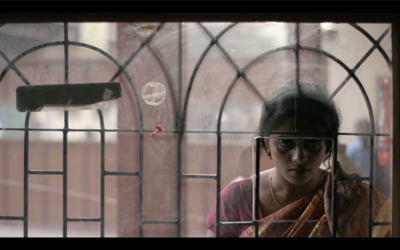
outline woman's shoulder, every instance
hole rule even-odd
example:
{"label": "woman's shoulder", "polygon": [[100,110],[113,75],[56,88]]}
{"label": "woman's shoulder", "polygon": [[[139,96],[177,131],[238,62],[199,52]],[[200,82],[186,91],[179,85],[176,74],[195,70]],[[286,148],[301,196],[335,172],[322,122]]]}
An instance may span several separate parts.
{"label": "woman's shoulder", "polygon": [[[253,183],[255,183],[255,179],[256,177],[254,174],[248,177],[243,177],[237,178],[230,182],[224,189],[225,190],[226,190],[239,191],[237,190],[248,192],[246,191],[251,191],[253,188]],[[268,172],[272,171],[269,169],[262,172],[260,172],[260,178],[265,178],[264,175],[268,175]]]}
{"label": "woman's shoulder", "polygon": [[252,177],[240,177],[235,179],[229,183],[227,185],[225,188],[230,188],[228,189],[237,188],[242,188],[252,186]]}
{"label": "woman's shoulder", "polygon": [[221,194],[223,198],[229,199],[240,194],[251,192],[252,192],[252,178],[250,177],[246,177],[244,178],[236,179],[227,184],[223,189],[222,188]]}

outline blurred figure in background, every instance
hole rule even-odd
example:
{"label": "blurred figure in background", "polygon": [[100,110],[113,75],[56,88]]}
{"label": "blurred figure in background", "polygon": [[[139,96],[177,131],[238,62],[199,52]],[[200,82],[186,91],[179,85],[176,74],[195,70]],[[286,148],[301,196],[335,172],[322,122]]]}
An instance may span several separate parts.
{"label": "blurred figure in background", "polygon": [[[355,129],[357,133],[364,134],[356,137],[346,148],[345,154],[350,157],[356,167],[359,171],[362,177],[368,177],[370,174],[370,155],[371,151],[370,144],[370,136],[365,135],[371,133],[370,129],[370,125],[369,121],[365,120],[361,120],[356,123],[356,127]],[[374,170],[379,166],[377,160],[376,155],[374,150],[373,160],[373,164]]]}
{"label": "blurred figure in background", "polygon": [[[388,195],[388,191],[386,185],[389,176],[387,176],[385,171],[380,165],[378,161],[376,149],[371,150],[370,139],[371,128],[370,123],[367,119],[362,119],[357,122],[355,126],[355,131],[361,135],[357,136],[346,148],[345,154],[352,160],[355,166],[358,170],[361,177],[370,177],[370,167],[373,166],[373,184],[375,188]],[[370,162],[371,158],[371,151],[372,153],[372,166]]]}

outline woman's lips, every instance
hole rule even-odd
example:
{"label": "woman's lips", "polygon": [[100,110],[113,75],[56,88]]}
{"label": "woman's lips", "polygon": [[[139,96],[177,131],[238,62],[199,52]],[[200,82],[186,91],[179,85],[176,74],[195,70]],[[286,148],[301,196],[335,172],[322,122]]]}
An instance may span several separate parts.
{"label": "woman's lips", "polygon": [[289,169],[289,172],[296,175],[303,175],[310,171],[310,169],[305,169],[291,168],[293,169]]}

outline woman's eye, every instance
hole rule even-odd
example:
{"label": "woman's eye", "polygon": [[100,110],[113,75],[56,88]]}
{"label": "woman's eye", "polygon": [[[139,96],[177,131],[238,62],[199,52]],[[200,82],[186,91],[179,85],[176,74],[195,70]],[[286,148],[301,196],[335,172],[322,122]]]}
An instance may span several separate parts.
{"label": "woman's eye", "polygon": [[321,145],[322,141],[322,140],[313,139],[311,140],[307,140],[305,144],[307,145],[305,146],[311,149],[314,149],[319,147]]}
{"label": "woman's eye", "polygon": [[278,142],[280,147],[287,148],[288,148],[292,147],[293,143],[291,140],[285,139],[280,140]]}

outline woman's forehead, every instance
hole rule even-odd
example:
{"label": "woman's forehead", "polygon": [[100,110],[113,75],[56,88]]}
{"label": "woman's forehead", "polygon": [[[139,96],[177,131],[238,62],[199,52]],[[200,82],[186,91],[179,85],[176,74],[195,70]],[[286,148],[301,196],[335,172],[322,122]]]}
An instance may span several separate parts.
{"label": "woman's forehead", "polygon": [[274,134],[269,136],[269,138],[276,140],[282,140],[301,141],[306,141],[323,140],[332,140],[331,138],[319,136],[314,134],[298,134],[294,135],[286,134]]}
{"label": "woman's forehead", "polygon": [[289,118],[285,121],[279,126],[271,131],[270,134],[271,137],[323,137],[324,133],[318,131],[317,126],[313,126],[313,125],[310,121],[310,124],[305,123],[301,123],[301,127],[297,121],[296,123],[294,118]]}
{"label": "woman's forehead", "polygon": [[292,132],[290,133],[296,132],[300,132],[300,130],[304,132],[311,131],[313,130],[312,122],[299,122],[298,119],[292,118],[287,118],[279,125],[274,129],[270,132],[279,133],[279,132],[283,133],[287,133]]}

